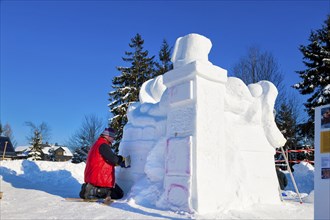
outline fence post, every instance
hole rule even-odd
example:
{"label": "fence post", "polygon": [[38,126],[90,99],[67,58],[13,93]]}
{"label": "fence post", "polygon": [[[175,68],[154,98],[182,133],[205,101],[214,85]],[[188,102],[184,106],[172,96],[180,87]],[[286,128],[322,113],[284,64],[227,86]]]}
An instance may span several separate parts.
{"label": "fence post", "polygon": [[5,156],[5,155],[8,142],[7,140],[5,143],[5,145],[4,150],[2,158],[3,161]]}

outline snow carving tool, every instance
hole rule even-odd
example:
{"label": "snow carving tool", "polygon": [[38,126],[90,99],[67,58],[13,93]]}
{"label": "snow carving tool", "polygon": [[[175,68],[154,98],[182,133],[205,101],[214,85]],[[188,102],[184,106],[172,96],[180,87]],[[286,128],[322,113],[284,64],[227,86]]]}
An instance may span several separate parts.
{"label": "snow carving tool", "polygon": [[125,167],[130,167],[131,165],[131,158],[129,154],[125,159]]}
{"label": "snow carving tool", "polygon": [[112,204],[115,201],[110,198],[112,197],[106,197],[105,199],[99,198],[88,199],[76,198],[65,198],[65,201],[72,202],[89,202],[93,203],[93,202],[104,205],[108,206]]}

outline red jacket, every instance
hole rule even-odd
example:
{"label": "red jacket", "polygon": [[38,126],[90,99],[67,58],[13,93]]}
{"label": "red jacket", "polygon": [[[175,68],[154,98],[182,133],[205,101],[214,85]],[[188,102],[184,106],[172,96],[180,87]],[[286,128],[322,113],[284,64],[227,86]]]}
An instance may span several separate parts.
{"label": "red jacket", "polygon": [[91,149],[90,150],[87,158],[85,170],[84,175],[84,179],[85,183],[89,183],[95,186],[100,187],[106,187],[110,188],[114,187],[115,183],[115,164],[107,163],[101,155],[99,151],[100,146],[103,144],[109,144],[107,140],[102,137],[100,137],[95,143]]}

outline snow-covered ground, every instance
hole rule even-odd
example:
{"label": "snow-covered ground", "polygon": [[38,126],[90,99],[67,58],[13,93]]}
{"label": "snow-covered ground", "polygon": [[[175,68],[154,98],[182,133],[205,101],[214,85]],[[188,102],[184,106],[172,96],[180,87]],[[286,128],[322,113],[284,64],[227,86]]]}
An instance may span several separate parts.
{"label": "snow-covered ground", "polygon": [[53,162],[39,161],[35,162],[26,160],[17,160],[13,161],[1,161],[0,173],[1,183],[0,191],[3,192],[3,197],[0,201],[0,220],[11,219],[313,219],[314,213],[313,183],[314,174],[314,170],[311,165],[304,163],[294,166],[295,172],[295,179],[304,202],[300,204],[294,189],[289,175],[287,174],[289,182],[286,193],[288,195],[280,205],[267,205],[251,207],[247,209],[240,210],[238,206],[236,210],[223,210],[216,213],[210,213],[203,215],[175,212],[167,210],[160,210],[151,206],[147,207],[136,204],[134,200],[123,199],[114,203],[110,206],[106,206],[95,203],[71,202],[65,200],[66,197],[77,197],[83,180],[84,163],[76,164],[69,162]]}

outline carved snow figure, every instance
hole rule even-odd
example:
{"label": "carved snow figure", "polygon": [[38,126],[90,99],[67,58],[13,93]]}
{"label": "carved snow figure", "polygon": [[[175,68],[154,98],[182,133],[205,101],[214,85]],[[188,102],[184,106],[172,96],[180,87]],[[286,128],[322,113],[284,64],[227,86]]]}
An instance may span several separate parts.
{"label": "carved snow figure", "polygon": [[167,209],[203,213],[215,212],[239,207],[243,209],[255,204],[276,204],[280,202],[277,179],[274,164],[275,148],[282,146],[287,142],[276,126],[273,114],[274,103],[277,95],[277,89],[271,82],[264,81],[246,86],[239,78],[227,77],[227,71],[208,62],[208,55],[212,45],[210,40],[198,34],[190,34],[178,39],[175,46],[172,58],[174,69],[154,79],[147,81],[142,87],[140,93],[140,102],[130,105],[128,113],[128,122],[124,129],[124,133],[120,148],[120,155],[131,155],[132,165],[130,169],[121,169],[117,174],[117,178],[129,193],[128,198],[142,205],[154,205],[163,209]]}

